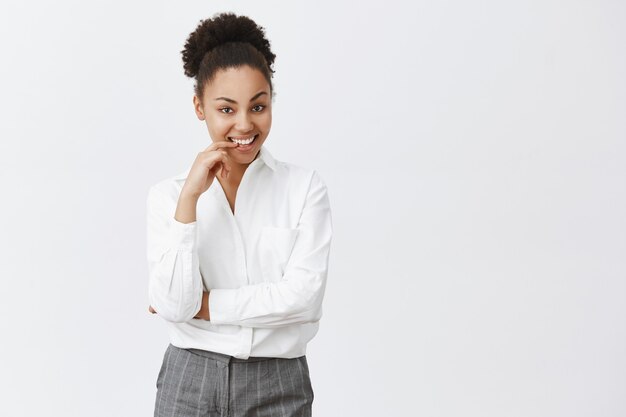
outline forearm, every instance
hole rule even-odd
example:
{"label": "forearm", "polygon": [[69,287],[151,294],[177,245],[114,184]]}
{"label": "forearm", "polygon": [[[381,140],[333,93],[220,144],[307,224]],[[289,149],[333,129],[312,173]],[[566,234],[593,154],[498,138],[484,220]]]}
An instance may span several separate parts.
{"label": "forearm", "polygon": [[[175,219],[182,223],[191,223],[196,221],[198,196],[186,192],[184,186],[179,197],[175,214]],[[194,318],[209,320],[208,301],[208,292],[203,291],[202,300],[200,309]]]}
{"label": "forearm", "polygon": [[187,193],[183,188],[179,197],[176,209],[175,216],[176,220],[182,223],[190,223],[196,221],[196,214],[197,204],[199,197],[192,194]]}
{"label": "forearm", "polygon": [[[197,225],[195,221],[195,206],[197,201],[185,195],[174,200],[154,187],[149,190],[147,205],[147,254],[149,274],[149,282],[148,295],[151,306],[166,320],[174,322],[182,322],[190,320],[200,309],[201,296],[203,291],[202,277],[199,268],[199,259],[197,253]],[[176,201],[179,201],[179,211],[176,206]],[[179,212],[178,218],[173,217]]]}

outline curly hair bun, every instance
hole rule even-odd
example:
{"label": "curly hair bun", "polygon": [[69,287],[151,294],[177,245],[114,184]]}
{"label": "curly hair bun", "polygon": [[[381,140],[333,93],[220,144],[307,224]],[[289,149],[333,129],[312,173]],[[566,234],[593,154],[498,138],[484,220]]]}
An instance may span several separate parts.
{"label": "curly hair bun", "polygon": [[264,29],[258,25],[251,19],[245,16],[239,16],[230,12],[215,14],[212,18],[201,20],[197,27],[189,36],[182,51],[184,72],[189,77],[197,77],[200,65],[206,53],[225,43],[232,42],[246,42],[251,44],[264,56],[270,71],[276,56],[270,50],[270,43],[265,36]]}

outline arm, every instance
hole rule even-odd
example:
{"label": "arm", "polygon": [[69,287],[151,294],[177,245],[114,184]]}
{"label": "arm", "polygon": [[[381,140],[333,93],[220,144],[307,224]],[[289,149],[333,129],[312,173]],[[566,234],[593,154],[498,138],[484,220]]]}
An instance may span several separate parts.
{"label": "arm", "polygon": [[147,205],[147,255],[149,274],[149,304],[164,319],[173,322],[185,322],[191,320],[200,310],[203,297],[203,286],[199,268],[196,244],[197,224],[195,220],[195,210],[197,199],[191,196],[188,197],[182,193],[177,206],[174,199],[169,198],[153,186],[148,192]]}
{"label": "arm", "polygon": [[332,230],[330,206],[326,187],[315,171],[312,177],[304,206],[298,225],[298,235],[281,281],[275,282],[267,282],[244,286],[234,289],[211,289],[208,298],[208,306],[211,322],[218,324],[229,324],[253,327],[278,327],[293,324],[317,322],[322,316],[322,301],[325,289]]}

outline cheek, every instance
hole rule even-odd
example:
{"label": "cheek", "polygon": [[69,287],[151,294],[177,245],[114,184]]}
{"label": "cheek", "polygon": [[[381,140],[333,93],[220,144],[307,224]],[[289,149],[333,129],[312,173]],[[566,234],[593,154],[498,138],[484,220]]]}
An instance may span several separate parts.
{"label": "cheek", "polygon": [[232,128],[231,124],[230,124],[221,118],[215,117],[213,118],[206,118],[206,122],[210,132],[217,136],[222,137]]}
{"label": "cheek", "polygon": [[272,117],[271,113],[267,113],[260,121],[261,127],[262,125],[264,129],[269,129],[271,125],[272,121]]}

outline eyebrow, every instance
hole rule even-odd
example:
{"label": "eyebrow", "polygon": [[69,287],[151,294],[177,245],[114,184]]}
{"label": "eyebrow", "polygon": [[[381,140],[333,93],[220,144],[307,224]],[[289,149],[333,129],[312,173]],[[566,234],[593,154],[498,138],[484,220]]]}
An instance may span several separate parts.
{"label": "eyebrow", "polygon": [[[215,100],[223,100],[231,103],[238,104],[235,100],[225,97],[219,97],[214,99]],[[250,101],[252,101],[256,99],[262,95],[265,94],[267,95],[267,92],[263,91],[262,91],[258,93],[251,98]]]}

